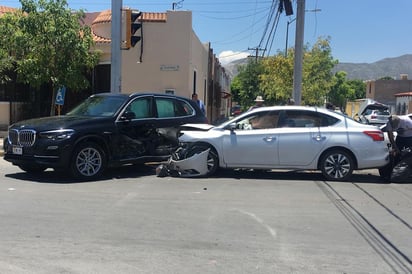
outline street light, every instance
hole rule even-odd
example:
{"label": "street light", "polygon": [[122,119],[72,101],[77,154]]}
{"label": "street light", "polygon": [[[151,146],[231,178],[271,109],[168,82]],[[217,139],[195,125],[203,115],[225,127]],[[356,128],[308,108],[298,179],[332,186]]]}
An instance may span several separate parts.
{"label": "street light", "polygon": [[[295,21],[297,19],[295,18],[289,21],[287,21],[286,38],[285,56],[286,57],[287,57],[288,45],[288,35],[289,25]],[[305,10],[305,12],[319,12],[322,10],[320,9],[312,9],[308,10]]]}
{"label": "street light", "polygon": [[288,35],[289,25],[297,19],[296,18],[292,19],[293,20],[287,22],[286,37],[286,42],[285,53],[285,57],[287,57],[288,45]]}

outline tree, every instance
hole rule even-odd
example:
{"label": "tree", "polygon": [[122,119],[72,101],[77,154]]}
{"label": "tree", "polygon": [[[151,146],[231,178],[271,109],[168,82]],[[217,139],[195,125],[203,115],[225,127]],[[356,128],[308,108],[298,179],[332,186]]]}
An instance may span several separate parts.
{"label": "tree", "polygon": [[268,103],[273,105],[276,104],[284,104],[288,99],[292,97],[293,85],[293,69],[294,65],[293,60],[293,53],[286,57],[285,58],[284,54],[279,53],[275,56],[269,57],[262,61],[263,72],[260,76],[261,82],[260,86]]}
{"label": "tree", "polygon": [[255,59],[249,59],[247,65],[239,66],[238,69],[239,73],[234,79],[231,85],[231,89],[233,96],[233,100],[239,102],[243,110],[247,110],[249,106],[254,104],[254,100],[258,95],[262,95],[260,91],[260,76],[262,72],[262,66],[259,60],[255,61]]}
{"label": "tree", "polygon": [[333,59],[330,46],[329,39],[318,39],[318,40],[310,51],[306,51],[304,55],[303,66],[302,100],[303,103],[309,105],[323,105],[330,89],[333,84],[333,75],[332,70],[338,61]]}
{"label": "tree", "polygon": [[394,78],[390,76],[385,76],[378,79],[379,80],[394,80]]}
{"label": "tree", "polygon": [[346,79],[347,73],[343,71],[340,71],[335,73],[334,80],[334,85],[332,86],[330,91],[328,95],[328,102],[341,109],[344,109],[347,101],[350,100],[355,97],[355,90]]}
{"label": "tree", "polygon": [[[287,56],[282,52],[278,52],[277,55],[265,58],[258,63],[253,63],[249,62],[247,66],[242,69],[232,82],[231,90],[235,95],[234,97],[239,100],[242,105],[252,103],[253,98],[258,95],[263,95],[266,101],[266,105],[285,104],[288,99],[292,98],[293,88],[294,52],[293,48],[290,48]],[[329,39],[319,39],[309,51],[307,45],[304,49],[302,89],[302,104],[307,105],[323,105],[333,84],[333,75],[332,70],[337,61],[332,58]]]}
{"label": "tree", "polygon": [[0,84],[4,84],[12,80],[8,74],[13,68],[15,60],[13,56],[16,50],[14,46],[17,42],[13,40],[20,36],[20,33],[16,32],[18,28],[17,21],[18,23],[18,18],[15,13],[9,12],[0,17],[0,60],[1,58],[0,67]]}
{"label": "tree", "polygon": [[[17,75],[17,81],[27,84],[37,89],[45,85],[51,86],[51,103],[50,116],[55,114],[55,97],[58,88],[62,86],[74,90],[80,90],[90,85],[85,75],[98,63],[99,53],[91,51],[93,44],[92,34],[89,26],[82,25],[80,20],[84,18],[84,11],[73,12],[68,8],[67,0],[20,0],[22,7],[20,13],[16,13],[14,28],[11,33],[6,33],[11,43],[8,47],[16,50],[9,52],[12,57]],[[3,29],[0,35],[4,35]]]}

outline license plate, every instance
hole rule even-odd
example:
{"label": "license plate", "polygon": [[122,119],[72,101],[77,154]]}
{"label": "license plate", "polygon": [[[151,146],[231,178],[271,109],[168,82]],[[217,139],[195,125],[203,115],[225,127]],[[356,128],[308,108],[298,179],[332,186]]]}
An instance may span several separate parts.
{"label": "license plate", "polygon": [[23,148],[19,146],[13,146],[12,149],[13,154],[22,155],[23,153]]}

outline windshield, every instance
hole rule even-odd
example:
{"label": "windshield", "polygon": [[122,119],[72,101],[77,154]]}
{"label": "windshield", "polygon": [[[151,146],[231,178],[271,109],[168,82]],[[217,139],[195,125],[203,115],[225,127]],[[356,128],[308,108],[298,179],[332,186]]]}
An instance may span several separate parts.
{"label": "windshield", "polygon": [[99,96],[92,96],[84,101],[79,105],[66,114],[73,116],[99,116],[103,117],[114,116],[122,105],[124,104],[128,97]]}

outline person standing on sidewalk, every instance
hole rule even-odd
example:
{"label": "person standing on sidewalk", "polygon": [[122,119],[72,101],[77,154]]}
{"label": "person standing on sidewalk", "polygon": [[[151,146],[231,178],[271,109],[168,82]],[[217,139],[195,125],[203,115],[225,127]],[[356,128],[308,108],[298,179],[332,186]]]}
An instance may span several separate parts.
{"label": "person standing on sidewalk", "polygon": [[255,105],[251,106],[248,110],[249,111],[253,109],[258,108],[264,106],[264,100],[262,96],[257,96],[255,100],[253,101],[255,101]]}
{"label": "person standing on sidewalk", "polygon": [[197,102],[198,105],[201,110],[202,110],[203,114],[207,115],[206,114],[205,107],[203,102],[199,99],[198,100],[198,95],[195,93],[193,93],[192,96],[192,100],[196,102]]}

